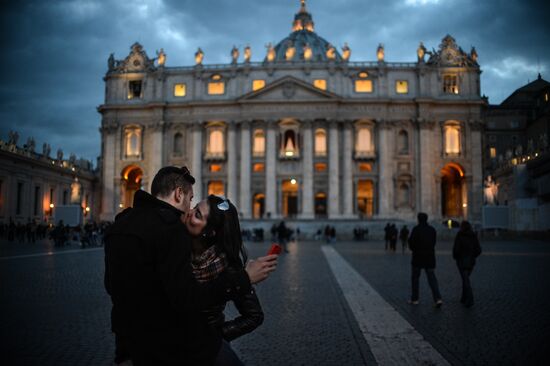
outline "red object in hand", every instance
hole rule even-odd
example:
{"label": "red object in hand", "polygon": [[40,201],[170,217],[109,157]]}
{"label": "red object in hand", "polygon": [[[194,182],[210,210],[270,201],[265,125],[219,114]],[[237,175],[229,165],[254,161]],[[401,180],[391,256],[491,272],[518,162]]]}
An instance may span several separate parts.
{"label": "red object in hand", "polygon": [[278,244],[273,243],[271,246],[271,247],[268,252],[268,255],[272,255],[275,254],[277,255],[281,253],[282,247]]}

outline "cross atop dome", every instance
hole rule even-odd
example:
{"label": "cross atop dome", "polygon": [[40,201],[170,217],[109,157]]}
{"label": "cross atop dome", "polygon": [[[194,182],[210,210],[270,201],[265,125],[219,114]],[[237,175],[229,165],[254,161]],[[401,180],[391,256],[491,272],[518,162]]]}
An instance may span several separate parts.
{"label": "cross atop dome", "polygon": [[314,25],[311,14],[307,11],[306,6],[306,0],[301,0],[301,6],[299,12],[295,16],[292,29],[293,32],[297,31],[306,30],[314,33]]}

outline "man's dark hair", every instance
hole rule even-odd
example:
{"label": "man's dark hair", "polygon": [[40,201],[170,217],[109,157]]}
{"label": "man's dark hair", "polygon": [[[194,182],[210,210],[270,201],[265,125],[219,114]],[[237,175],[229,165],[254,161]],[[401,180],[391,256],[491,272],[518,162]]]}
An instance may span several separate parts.
{"label": "man's dark hair", "polygon": [[186,166],[180,168],[173,166],[168,166],[160,169],[154,177],[151,188],[151,194],[156,197],[165,197],[179,187],[187,194],[191,190],[192,186],[195,182],[195,178],[190,173]]}
{"label": "man's dark hair", "polygon": [[419,223],[427,223],[428,217],[429,216],[425,213],[422,212],[418,213],[417,218]]}

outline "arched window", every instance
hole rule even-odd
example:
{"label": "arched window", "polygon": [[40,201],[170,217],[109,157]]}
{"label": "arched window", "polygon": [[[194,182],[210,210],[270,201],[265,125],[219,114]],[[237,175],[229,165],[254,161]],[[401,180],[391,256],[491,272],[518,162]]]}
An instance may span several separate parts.
{"label": "arched window", "polygon": [[225,196],[224,185],[222,181],[210,181],[208,184],[208,195],[210,195]]}
{"label": "arched window", "polygon": [[225,151],[223,130],[219,129],[214,129],[210,131],[209,138],[208,152],[213,155],[223,155]]}
{"label": "arched window", "polygon": [[409,151],[409,147],[408,134],[405,130],[401,130],[398,135],[398,153],[406,155]]}
{"label": "arched window", "polygon": [[174,135],[173,147],[173,151],[174,155],[178,155],[178,156],[183,154],[183,135],[179,132]]}
{"label": "arched window", "polygon": [[367,155],[373,152],[374,150],[372,142],[372,134],[370,128],[366,127],[360,127],[357,132],[356,143],[356,153],[359,155]]}
{"label": "arched window", "polygon": [[399,206],[409,206],[410,204],[410,190],[409,185],[405,183],[401,183],[399,187],[398,194],[398,202]]}
{"label": "arched window", "polygon": [[264,156],[265,154],[265,134],[263,130],[259,129],[254,131],[253,144],[253,155],[256,156]]}
{"label": "arched window", "polygon": [[125,153],[126,157],[139,157],[141,153],[141,129],[137,127],[132,127],[125,130]]}
{"label": "arched window", "polygon": [[449,125],[444,128],[445,153],[455,155],[460,154],[461,151],[460,146],[460,126],[456,125]]}
{"label": "arched window", "polygon": [[292,157],[297,155],[296,135],[294,131],[289,129],[284,132],[283,139],[283,152],[285,157]]}
{"label": "arched window", "polygon": [[318,156],[326,156],[327,152],[327,150],[326,131],[323,129],[317,129],[315,133],[315,155]]}

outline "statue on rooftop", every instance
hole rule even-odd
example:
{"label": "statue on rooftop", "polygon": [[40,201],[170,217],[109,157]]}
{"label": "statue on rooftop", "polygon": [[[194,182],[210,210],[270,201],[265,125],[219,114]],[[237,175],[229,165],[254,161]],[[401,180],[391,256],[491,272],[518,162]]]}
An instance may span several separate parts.
{"label": "statue on rooftop", "polygon": [[8,145],[17,145],[17,140],[18,142],[19,135],[17,131],[12,131],[10,130],[8,135],[9,137],[8,141]]}
{"label": "statue on rooftop", "polygon": [[419,47],[418,45],[417,52],[418,62],[423,63],[426,53],[427,50],[426,49],[422,42],[420,42]]}
{"label": "statue on rooftop", "polygon": [[62,161],[63,159],[63,151],[60,147],[57,151],[57,159],[58,161]]}
{"label": "statue on rooftop", "polygon": [[336,52],[335,48],[332,44],[328,44],[327,46],[326,57],[330,60],[334,60],[336,57]]}
{"label": "statue on rooftop", "polygon": [[29,137],[25,146],[26,146],[26,150],[32,153],[34,153],[36,144],[34,139],[33,137]]}
{"label": "statue on rooftop", "polygon": [[200,47],[199,47],[195,54],[195,59],[196,65],[201,65],[203,61],[204,55],[204,54]]}
{"label": "statue on rooftop", "polygon": [[351,50],[347,43],[347,41],[342,48],[342,57],[344,61],[348,61],[351,55]]}
{"label": "statue on rooftop", "polygon": [[286,50],[285,54],[285,58],[288,62],[289,61],[293,59],[296,52],[296,49],[294,45],[291,41],[289,41],[287,50]]}
{"label": "statue on rooftop", "polygon": [[488,205],[493,205],[498,204],[498,186],[500,185],[493,180],[491,175],[488,175],[484,182],[484,192],[485,204]]}
{"label": "statue on rooftop", "polygon": [[311,47],[306,43],[303,48],[303,52],[304,58],[305,60],[309,60],[312,58],[313,52]]}
{"label": "statue on rooftop", "polygon": [[238,48],[234,45],[231,51],[232,63],[234,64],[238,63],[239,52]]}
{"label": "statue on rooftop", "polygon": [[244,49],[244,61],[245,63],[249,63],[251,58],[251,48],[248,44]]}
{"label": "statue on rooftop", "polygon": [[161,51],[156,51],[157,57],[157,62],[158,66],[164,66],[166,61],[166,55],[162,47],[160,50]]}
{"label": "statue on rooftop", "polygon": [[378,62],[384,62],[385,53],[383,44],[380,43],[378,46],[377,51],[377,58]]}
{"label": "statue on rooftop", "polygon": [[51,148],[49,144],[45,143],[43,143],[42,152],[44,157],[49,158],[50,152],[51,152]]}
{"label": "statue on rooftop", "polygon": [[110,71],[114,70],[115,66],[115,62],[114,55],[115,54],[111,53],[108,59],[108,70]]}
{"label": "statue on rooftop", "polygon": [[475,62],[477,63],[478,55],[476,50],[475,47],[472,47],[470,54],[471,59]]}
{"label": "statue on rooftop", "polygon": [[275,56],[276,56],[275,50],[271,42],[270,42],[266,45],[267,51],[267,58],[268,62],[272,62],[275,60]]}

